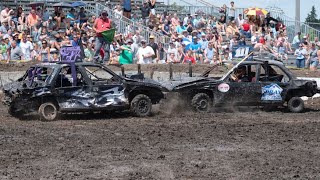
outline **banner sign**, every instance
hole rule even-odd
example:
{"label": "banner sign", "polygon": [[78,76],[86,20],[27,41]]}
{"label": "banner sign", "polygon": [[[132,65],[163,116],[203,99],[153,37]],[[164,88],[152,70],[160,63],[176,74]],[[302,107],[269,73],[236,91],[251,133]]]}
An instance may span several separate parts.
{"label": "banner sign", "polygon": [[[232,51],[232,58],[243,58],[247,56],[253,49],[252,46],[233,46]],[[247,59],[250,59],[251,61],[252,58],[252,56]]]}
{"label": "banner sign", "polygon": [[80,46],[71,47],[69,46],[65,46],[60,48],[61,60],[63,62],[73,62],[82,61],[81,56],[81,50]]}

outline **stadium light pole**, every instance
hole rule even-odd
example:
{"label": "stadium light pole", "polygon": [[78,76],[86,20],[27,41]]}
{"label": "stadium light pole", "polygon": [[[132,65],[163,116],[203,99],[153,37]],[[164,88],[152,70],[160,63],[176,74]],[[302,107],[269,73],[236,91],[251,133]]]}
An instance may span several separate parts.
{"label": "stadium light pole", "polygon": [[300,0],[296,0],[295,3],[295,22],[296,20],[295,25],[295,33],[300,32]]}

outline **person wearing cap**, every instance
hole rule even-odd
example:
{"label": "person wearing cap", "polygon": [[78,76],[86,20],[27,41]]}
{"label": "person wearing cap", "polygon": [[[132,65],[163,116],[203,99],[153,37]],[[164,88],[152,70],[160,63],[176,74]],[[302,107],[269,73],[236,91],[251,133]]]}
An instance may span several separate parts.
{"label": "person wearing cap", "polygon": [[207,38],[205,34],[202,34],[201,36],[201,40],[200,38],[199,43],[201,47],[200,51],[201,51],[202,54],[207,47],[208,49],[209,40],[208,42]]}
{"label": "person wearing cap", "polygon": [[[93,26],[93,30],[96,32],[95,49],[94,61],[97,62],[101,63],[109,61],[110,55],[110,43],[103,38],[102,33],[103,31],[110,30],[112,27],[112,21],[108,18],[108,14],[107,11],[102,11],[102,12],[99,18],[96,19]],[[101,48],[103,48],[105,52],[104,59],[101,60],[100,56],[99,58]]]}
{"label": "person wearing cap", "polygon": [[295,54],[296,58],[296,64],[297,68],[304,68],[305,66],[305,61],[307,54],[307,53],[306,49],[303,48],[303,44],[301,42],[299,45],[299,48],[295,50],[294,56]]}
{"label": "person wearing cap", "polygon": [[119,64],[132,64],[133,62],[133,52],[131,48],[131,46],[133,42],[133,40],[129,38],[129,39],[126,40],[124,45],[120,46],[120,50],[122,50],[120,54],[119,60]]}
{"label": "person wearing cap", "polygon": [[203,57],[201,51],[201,46],[198,42],[198,37],[193,37],[193,42],[191,42],[190,47],[190,51],[191,49],[196,60],[200,60],[200,62],[203,62]]}
{"label": "person wearing cap", "polygon": [[153,49],[154,53],[154,56],[152,57],[155,62],[158,62],[159,60],[159,48],[157,43],[155,43],[155,37],[154,35],[150,35],[149,39],[149,43],[148,46],[149,46]]}
{"label": "person wearing cap", "polygon": [[149,64],[153,62],[153,58],[152,58],[155,54],[154,55],[154,50],[149,46],[147,46],[147,43],[145,39],[142,39],[141,42],[141,46],[138,50],[137,54],[136,54],[138,61],[137,63],[140,64]]}

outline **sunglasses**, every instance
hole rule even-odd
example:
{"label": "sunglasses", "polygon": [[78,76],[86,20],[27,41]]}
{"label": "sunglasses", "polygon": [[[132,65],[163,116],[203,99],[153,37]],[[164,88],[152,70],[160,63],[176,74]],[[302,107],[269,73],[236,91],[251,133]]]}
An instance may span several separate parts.
{"label": "sunglasses", "polygon": [[48,44],[46,42],[42,42],[42,44]]}

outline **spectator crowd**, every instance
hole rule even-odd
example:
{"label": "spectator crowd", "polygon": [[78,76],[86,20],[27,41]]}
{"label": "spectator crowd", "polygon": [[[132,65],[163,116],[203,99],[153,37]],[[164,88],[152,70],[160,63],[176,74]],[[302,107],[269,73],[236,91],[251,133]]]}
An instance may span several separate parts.
{"label": "spectator crowd", "polygon": [[[14,9],[6,7],[0,12],[0,58],[1,62],[9,63],[18,60],[31,60],[44,62],[49,61],[59,61],[59,49],[64,46],[80,46],[84,53],[84,60],[112,64],[127,64],[138,63],[142,64],[155,63],[196,63],[215,64],[233,60],[235,49],[243,46],[250,47],[259,52],[265,53],[271,58],[288,63],[288,55],[294,55],[296,59],[296,66],[300,68],[308,67],[312,70],[316,70],[320,59],[320,42],[316,36],[311,43],[309,34],[297,33],[292,42],[288,39],[286,25],[279,19],[273,18],[270,13],[265,15],[253,16],[242,14],[235,14],[236,7],[234,2],[230,2],[230,6],[224,5],[219,10],[220,16],[215,16],[200,12],[196,14],[188,14],[184,16],[179,16],[175,13],[171,14],[167,13],[157,14],[155,0],[146,0],[141,7],[133,7],[130,0],[123,0],[122,3],[111,9],[113,11],[104,11],[98,16],[92,16],[85,12],[84,7],[67,9],[56,7],[53,12],[49,12],[45,7],[34,8],[29,12],[24,11],[21,6]],[[102,31],[121,26],[120,21],[129,22],[124,33],[116,33],[112,42],[105,42],[101,36]],[[142,36],[141,25],[147,26],[152,34],[146,39]],[[156,33],[166,36],[171,40],[167,43],[161,38],[157,38]],[[131,12],[133,8],[140,10],[140,16]],[[108,17],[108,13],[113,12],[113,22]]]}

